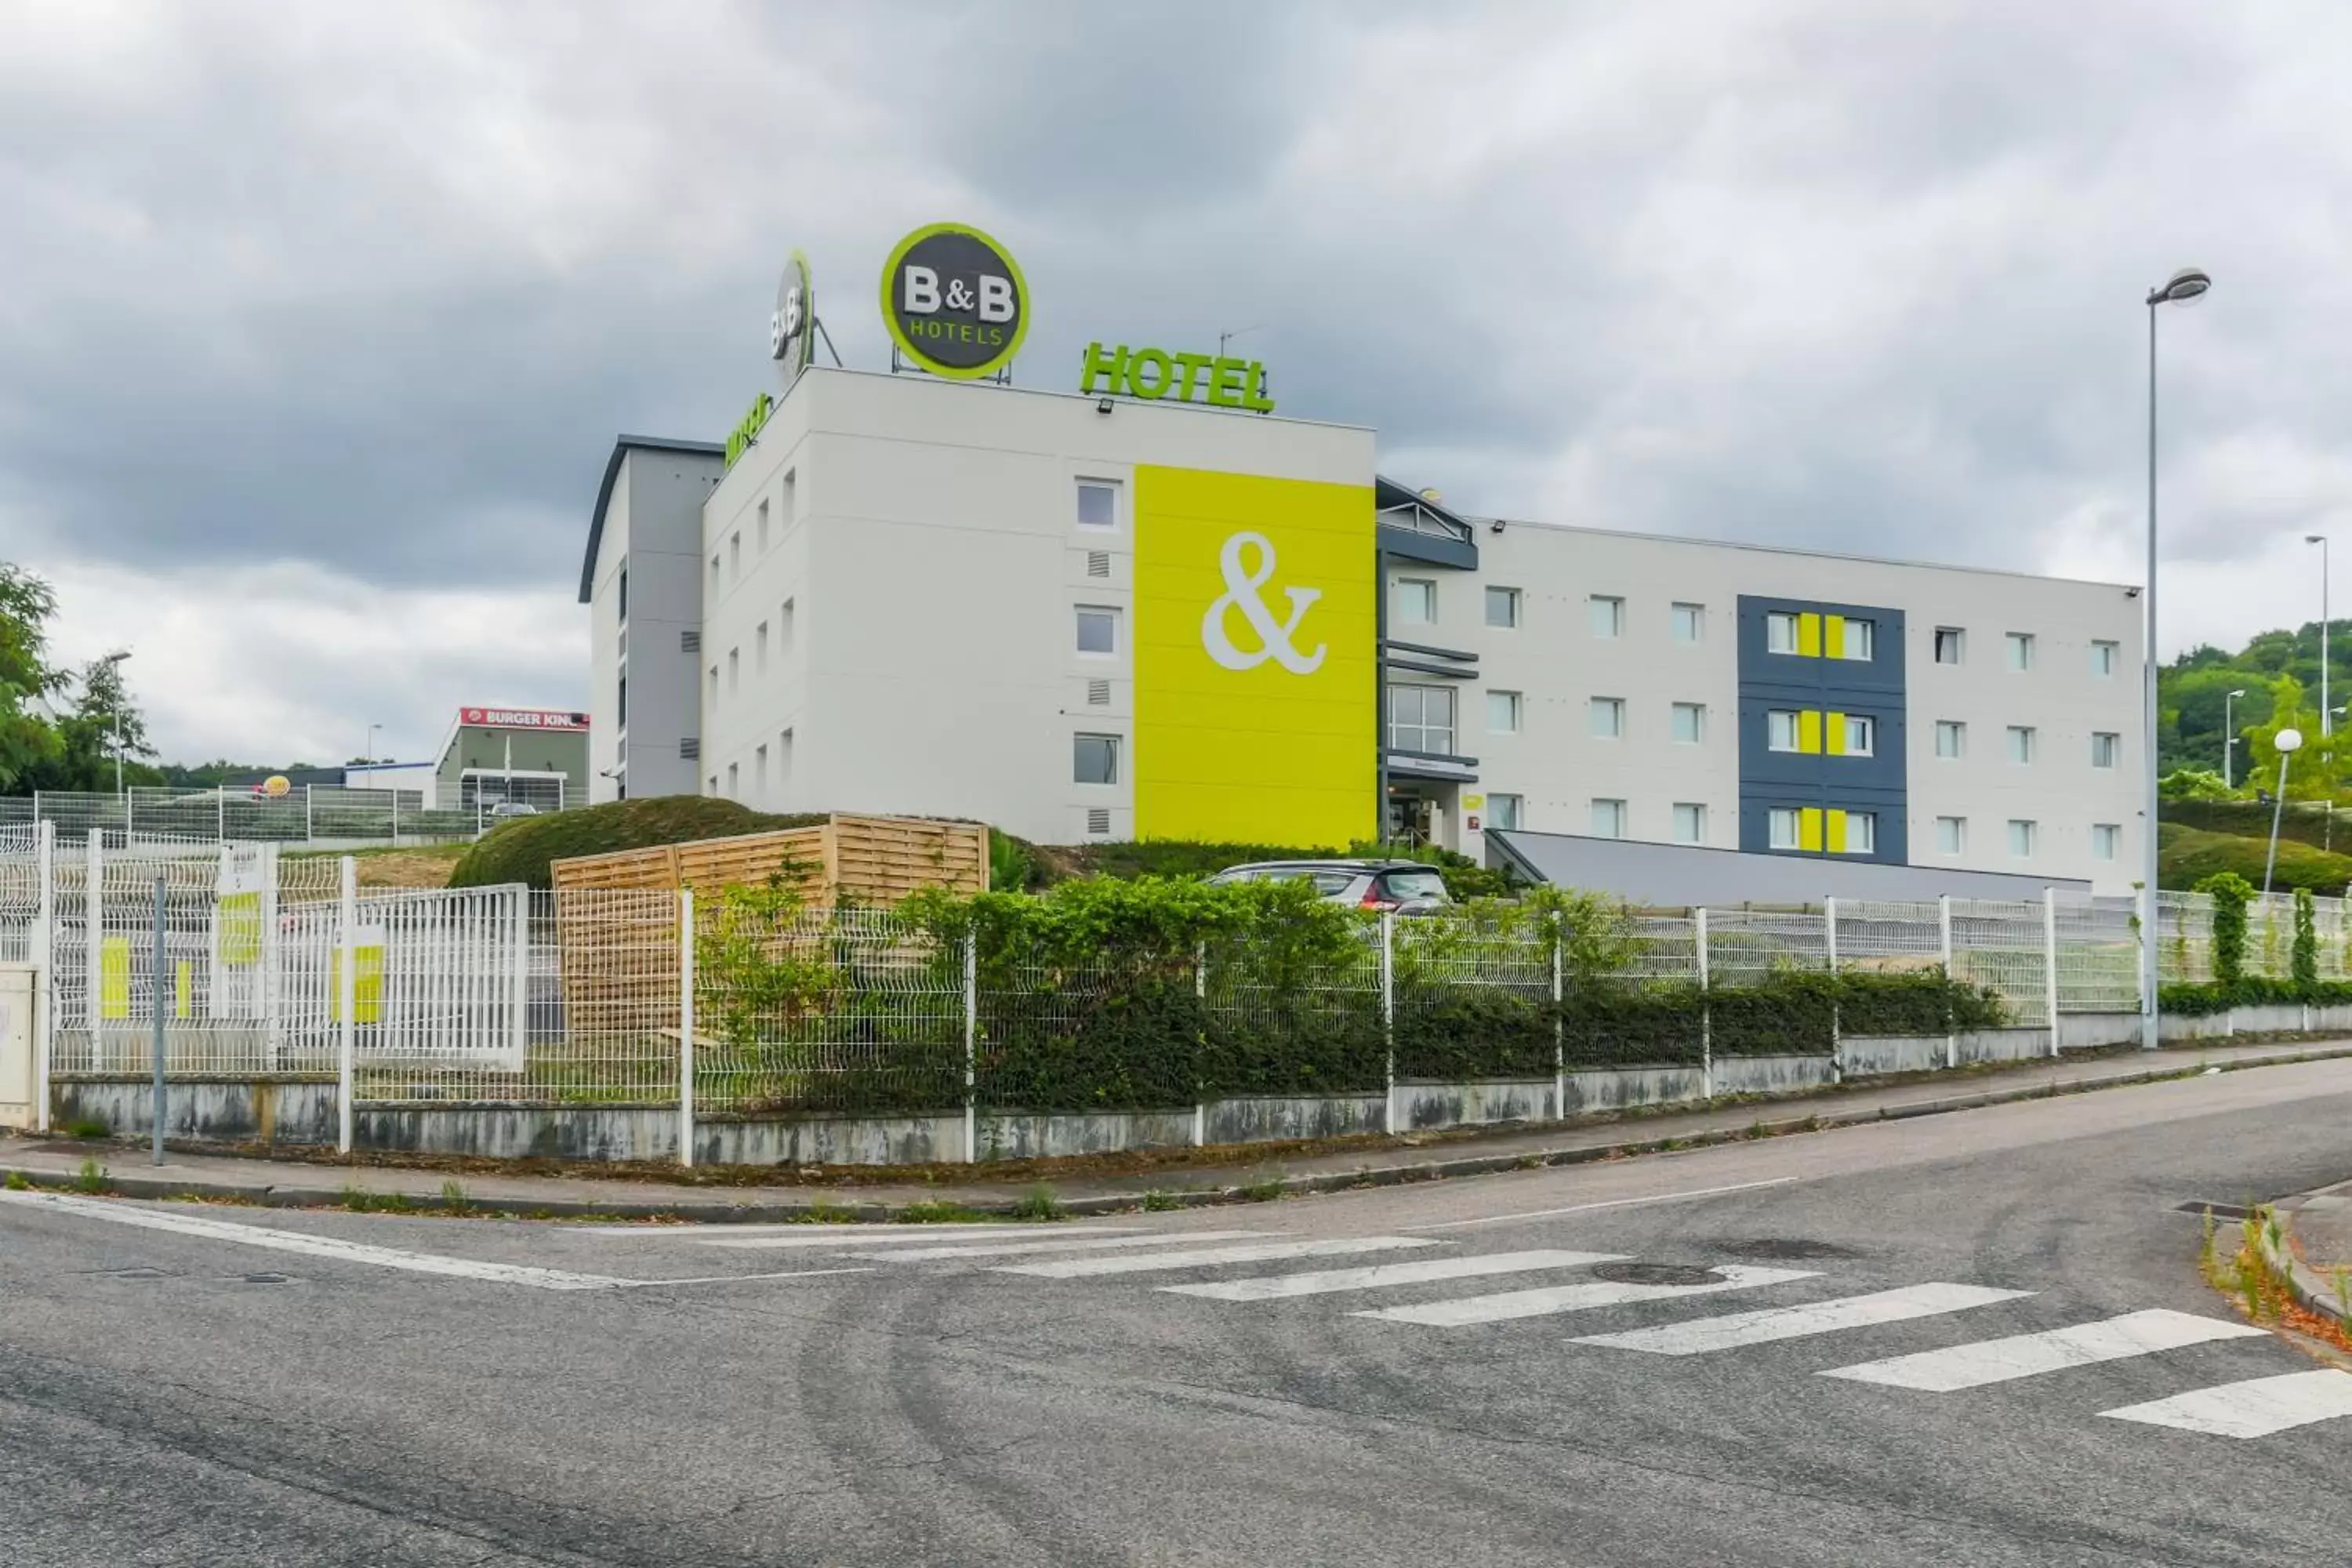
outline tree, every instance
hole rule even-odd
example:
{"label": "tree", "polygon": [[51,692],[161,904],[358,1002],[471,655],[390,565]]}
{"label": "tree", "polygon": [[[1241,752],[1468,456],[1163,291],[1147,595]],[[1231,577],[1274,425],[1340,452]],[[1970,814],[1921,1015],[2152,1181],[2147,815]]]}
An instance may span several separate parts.
{"label": "tree", "polygon": [[164,773],[138,760],[154,756],[142,716],[129,700],[119,660],[109,658],[90,661],[78,675],[79,689],[71,710],[54,725],[59,746],[56,753],[25,771],[22,788],[110,793],[115,787],[117,746],[124,762],[121,775],[124,784],[163,783]]}
{"label": "tree", "polygon": [[55,609],[54,593],[43,579],[11,563],[0,563],[0,788],[16,788],[27,770],[60,752],[59,734],[40,708],[47,699],[64,686],[65,677],[48,664],[45,623]]}

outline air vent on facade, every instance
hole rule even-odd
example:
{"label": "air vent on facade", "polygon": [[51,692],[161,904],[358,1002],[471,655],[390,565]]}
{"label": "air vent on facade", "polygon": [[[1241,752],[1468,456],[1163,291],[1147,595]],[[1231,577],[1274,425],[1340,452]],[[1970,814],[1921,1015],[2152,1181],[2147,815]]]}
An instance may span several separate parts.
{"label": "air vent on facade", "polygon": [[696,737],[682,738],[679,743],[679,755],[682,760],[698,760],[700,753],[699,739]]}
{"label": "air vent on facade", "polygon": [[1110,558],[1108,551],[1089,551],[1087,554],[1087,574],[1090,577],[1107,579],[1110,576]]}
{"label": "air vent on facade", "polygon": [[1087,831],[1091,836],[1108,836],[1110,831],[1110,814],[1108,808],[1088,808],[1087,816]]}
{"label": "air vent on facade", "polygon": [[1088,679],[1087,686],[1087,700],[1089,705],[1105,706],[1110,703],[1110,682],[1106,679]]}
{"label": "air vent on facade", "polygon": [[690,653],[698,653],[701,647],[701,633],[698,630],[683,630],[680,634],[680,644],[681,651]]}

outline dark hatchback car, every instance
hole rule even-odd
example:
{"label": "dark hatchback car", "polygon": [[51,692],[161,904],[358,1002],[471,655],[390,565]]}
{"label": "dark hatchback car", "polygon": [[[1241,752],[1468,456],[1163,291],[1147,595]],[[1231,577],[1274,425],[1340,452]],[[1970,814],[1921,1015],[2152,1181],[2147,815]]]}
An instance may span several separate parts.
{"label": "dark hatchback car", "polygon": [[1303,860],[1249,863],[1223,870],[1208,879],[1213,885],[1266,880],[1307,880],[1326,900],[1412,916],[1447,908],[1452,903],[1440,872],[1423,863],[1397,860]]}

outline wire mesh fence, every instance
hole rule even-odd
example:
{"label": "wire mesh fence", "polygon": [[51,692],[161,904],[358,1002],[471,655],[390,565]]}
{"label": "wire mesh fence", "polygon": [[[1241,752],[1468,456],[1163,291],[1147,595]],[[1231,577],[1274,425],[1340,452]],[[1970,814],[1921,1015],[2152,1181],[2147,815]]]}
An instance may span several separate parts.
{"label": "wire mesh fence", "polygon": [[61,837],[78,837],[96,828],[112,835],[159,836],[201,842],[291,842],[352,840],[445,840],[472,838],[508,816],[561,810],[568,805],[556,780],[516,780],[518,799],[508,801],[495,780],[436,784],[427,791],[314,784],[292,786],[274,795],[261,785],[175,787],[134,785],[117,793],[42,791],[29,796],[0,798],[0,831],[49,822]]}

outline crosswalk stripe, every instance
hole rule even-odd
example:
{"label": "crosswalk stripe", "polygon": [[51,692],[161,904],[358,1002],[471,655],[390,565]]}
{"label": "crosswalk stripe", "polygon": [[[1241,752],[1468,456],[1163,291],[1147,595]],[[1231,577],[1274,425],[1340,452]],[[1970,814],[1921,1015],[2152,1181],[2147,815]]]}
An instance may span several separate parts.
{"label": "crosswalk stripe", "polygon": [[2023,1334],[1822,1371],[1820,1375],[1930,1392],[1953,1392],[2084,1365],[2148,1354],[2218,1340],[2262,1335],[2266,1331],[2254,1326],[2155,1308],[2044,1332]]}
{"label": "crosswalk stripe", "polygon": [[[940,1224],[917,1225],[896,1229],[856,1224],[794,1226],[792,1233],[752,1236],[702,1236],[690,1238],[702,1245],[734,1249],[769,1249],[814,1247],[848,1248],[871,1245],[940,1241],[945,1237],[1005,1238],[1067,1234],[1058,1227],[1043,1225],[968,1229],[964,1226]],[[1133,1227],[1088,1229],[1095,1236],[1132,1234]]]}
{"label": "crosswalk stripe", "polygon": [[1267,1300],[1456,1279],[1575,1267],[1621,1259],[1623,1255],[1558,1250],[1528,1251],[1431,1259],[1216,1282],[1159,1287],[1162,1291],[1230,1301]]}
{"label": "crosswalk stripe", "polygon": [[1047,1279],[1066,1279],[1225,1264],[1278,1260],[1292,1258],[1331,1256],[1436,1246],[1440,1243],[1428,1239],[1397,1237],[1370,1237],[1251,1244],[1113,1258],[1068,1258],[1027,1265],[1007,1266],[997,1271]]}
{"label": "crosswalk stripe", "polygon": [[[919,1238],[924,1237],[1034,1233],[1070,1227],[1055,1222],[964,1223],[950,1221],[916,1222],[768,1222],[697,1221],[678,1223],[650,1221],[628,1224],[563,1225],[564,1234],[704,1242],[719,1238],[740,1238],[775,1235],[843,1235],[879,1238],[902,1235]],[[1088,1223],[1087,1229],[1133,1230],[1134,1226],[1099,1227]]]}
{"label": "crosswalk stripe", "polygon": [[2101,1412],[2104,1416],[2242,1439],[2255,1437],[2324,1420],[2352,1416],[2352,1373],[2320,1369],[2222,1384],[2161,1400]]}
{"label": "crosswalk stripe", "polygon": [[1629,1331],[1578,1337],[1570,1342],[1668,1355],[1688,1355],[1938,1315],[2027,1296],[2033,1292],[1936,1282],[1819,1302],[1707,1318]]}
{"label": "crosswalk stripe", "polygon": [[1818,1272],[1726,1266],[1717,1269],[1719,1279],[1696,1285],[1657,1285],[1601,1281],[1458,1299],[1410,1306],[1362,1311],[1351,1315],[1391,1321],[1451,1327],[1755,1288],[1816,1277]]}
{"label": "crosswalk stripe", "polygon": [[1192,1232],[1173,1237],[1169,1235],[1130,1236],[1043,1241],[1009,1239],[1001,1243],[896,1248],[887,1251],[850,1254],[860,1258],[892,1261],[917,1261],[966,1258],[1044,1254],[1145,1247],[1165,1247],[1174,1241],[1195,1242],[1217,1241],[1262,1237],[1271,1234],[1260,1231],[1236,1230]]}

